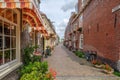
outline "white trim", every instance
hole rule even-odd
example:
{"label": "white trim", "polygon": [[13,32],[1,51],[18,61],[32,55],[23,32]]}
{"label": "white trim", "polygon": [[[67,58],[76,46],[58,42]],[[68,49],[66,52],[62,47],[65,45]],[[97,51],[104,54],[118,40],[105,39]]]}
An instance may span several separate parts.
{"label": "white trim", "polygon": [[15,23],[14,23],[11,21],[1,16],[0,15],[0,20],[1,20],[10,24],[14,25],[15,26],[19,26]]}
{"label": "white trim", "polygon": [[[12,22],[13,21],[10,21],[7,19],[0,16],[0,20],[3,20],[1,21],[6,22],[11,24],[12,25],[16,26],[16,59],[7,63],[4,64],[5,61],[3,61],[3,65],[0,65],[0,80],[11,72],[17,68],[22,64],[20,60],[21,59],[20,56],[21,58],[20,49],[20,23],[19,18],[20,20],[20,14],[18,10],[16,9],[13,10],[17,13],[17,19],[18,23],[17,24]],[[4,51],[7,50],[3,48],[3,59],[4,57]],[[8,36],[4,34],[4,29],[2,34],[4,35],[2,36]],[[9,35],[11,36],[9,37],[15,37],[13,36]],[[14,48],[11,48],[12,51]],[[2,24],[4,27],[4,23]],[[3,37],[3,41],[5,41],[4,39]],[[3,43],[4,46],[4,42]],[[11,46],[11,43],[10,44]]]}
{"label": "white trim", "polygon": [[20,4],[22,4],[20,2],[16,2],[16,7],[19,8],[20,8]]}
{"label": "white trim", "polygon": [[[18,62],[16,62],[14,63],[14,66],[9,65],[6,70],[4,70],[3,72],[0,72],[0,80],[13,71],[18,68],[18,67],[21,66],[22,64],[21,62],[18,63]],[[17,63],[17,64],[16,64]]]}
{"label": "white trim", "polygon": [[114,12],[120,9],[120,5],[117,6],[112,9],[112,12]]}
{"label": "white trim", "polygon": [[18,60],[16,59],[12,61],[4,64],[0,66],[0,73],[5,70],[9,67],[9,65],[16,63]]}
{"label": "white trim", "polygon": [[83,34],[81,34],[80,37],[79,48],[82,49],[83,49]]}

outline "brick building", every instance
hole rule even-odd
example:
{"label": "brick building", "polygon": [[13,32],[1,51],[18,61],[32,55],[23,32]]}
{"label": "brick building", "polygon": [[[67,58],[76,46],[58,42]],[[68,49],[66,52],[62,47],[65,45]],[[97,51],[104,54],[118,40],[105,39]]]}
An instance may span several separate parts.
{"label": "brick building", "polygon": [[72,11],[71,16],[69,20],[69,22],[66,29],[65,34],[65,44],[70,48],[68,49],[72,50],[76,48],[76,31],[77,21],[73,22],[72,22],[77,15],[74,11],[73,13]]}
{"label": "brick building", "polygon": [[[83,27],[84,43],[84,51],[96,51],[97,53],[98,58],[109,64],[116,69],[120,71],[120,0],[83,0],[88,2],[87,3],[86,6],[85,4],[83,11],[82,9],[83,15]],[[81,7],[80,5],[79,7]]]}
{"label": "brick building", "polygon": [[65,32],[65,39],[64,43],[70,50],[74,51],[78,50],[82,50],[83,48],[83,34],[82,30],[83,24],[83,15],[81,11],[82,9],[78,7],[78,6],[82,4],[80,2],[82,1],[79,0],[77,5],[76,4],[77,10],[76,8],[77,11],[76,12],[72,12],[71,16],[67,25]]}
{"label": "brick building", "polygon": [[[76,47],[80,49],[83,49],[83,51],[94,52],[98,53],[97,54],[97,58],[100,59],[104,62],[109,64],[110,65],[115,69],[116,69],[120,71],[120,26],[120,0],[78,0],[78,10],[77,14],[72,20],[70,19],[67,27],[65,33],[65,45],[66,45],[70,46],[68,45],[75,46],[70,44],[75,44],[70,40],[74,38],[69,36],[71,36],[75,33],[77,32],[78,35],[76,36],[77,42]],[[74,30],[75,26],[74,25],[77,21],[79,25],[75,32]]]}

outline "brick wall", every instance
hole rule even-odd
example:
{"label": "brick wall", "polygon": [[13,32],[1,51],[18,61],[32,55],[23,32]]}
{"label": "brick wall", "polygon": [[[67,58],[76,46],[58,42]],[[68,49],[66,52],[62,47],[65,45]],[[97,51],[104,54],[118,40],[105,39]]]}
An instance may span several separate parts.
{"label": "brick wall", "polygon": [[118,58],[119,57],[120,60],[120,11],[119,9],[118,11],[114,12],[114,16],[115,14],[116,16],[115,20],[116,18],[116,24],[114,25],[115,27],[116,39],[116,47],[118,48],[117,53],[119,54]]}
{"label": "brick wall", "polygon": [[[82,0],[78,0],[78,11],[79,13],[82,5]],[[79,8],[79,6],[80,6],[80,7]]]}
{"label": "brick wall", "polygon": [[[120,0],[92,0],[88,6],[86,8],[83,13],[83,22],[84,28],[83,26],[84,42],[84,50],[88,50],[97,51],[97,54],[101,57],[105,58],[114,62],[118,61],[120,59],[119,57],[120,37],[120,22],[116,24],[116,28],[115,25],[115,13],[113,13],[112,14],[112,9],[116,6],[120,4]],[[116,13],[119,13],[119,17],[120,15],[120,12],[119,11],[117,12]]]}

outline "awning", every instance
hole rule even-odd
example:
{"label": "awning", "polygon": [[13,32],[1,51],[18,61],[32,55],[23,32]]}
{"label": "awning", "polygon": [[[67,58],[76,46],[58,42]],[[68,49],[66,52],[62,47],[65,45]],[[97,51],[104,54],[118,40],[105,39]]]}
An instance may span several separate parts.
{"label": "awning", "polygon": [[26,21],[24,20],[29,20],[31,24],[31,26],[33,26],[34,28],[34,26],[38,27],[42,27],[43,25],[41,21],[39,19],[37,15],[32,9],[24,8],[22,9],[23,13],[23,20]]}
{"label": "awning", "polygon": [[33,1],[31,0],[0,0],[0,7],[3,8],[28,8],[33,9],[34,5],[33,6]]}
{"label": "awning", "polygon": [[[22,9],[23,15],[23,24],[28,23],[33,27],[44,27],[44,26],[41,15],[40,16],[40,11],[38,10],[37,5],[36,5],[34,0],[0,0],[0,8],[10,8],[11,9],[18,8]],[[40,29],[43,29],[44,34],[46,34],[46,30],[42,28]]]}

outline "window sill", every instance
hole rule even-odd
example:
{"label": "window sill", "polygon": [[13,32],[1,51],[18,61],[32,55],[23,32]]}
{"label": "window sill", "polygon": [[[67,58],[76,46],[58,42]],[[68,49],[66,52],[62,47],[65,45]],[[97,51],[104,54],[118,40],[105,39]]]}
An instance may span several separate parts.
{"label": "window sill", "polygon": [[17,61],[18,60],[13,60],[15,61],[12,61],[8,63],[7,63],[4,65],[0,66],[0,80],[11,72],[13,71],[21,65],[22,65],[22,63]]}
{"label": "window sill", "polygon": [[114,12],[120,9],[120,5],[117,6],[112,9],[112,12]]}

